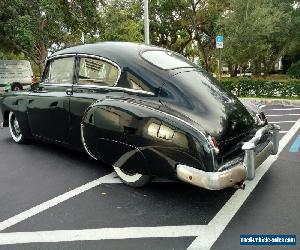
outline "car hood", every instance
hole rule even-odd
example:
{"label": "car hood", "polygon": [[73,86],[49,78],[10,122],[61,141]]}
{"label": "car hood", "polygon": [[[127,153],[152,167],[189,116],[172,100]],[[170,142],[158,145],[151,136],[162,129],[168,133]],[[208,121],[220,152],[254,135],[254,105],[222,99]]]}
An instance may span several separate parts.
{"label": "car hood", "polygon": [[228,144],[229,140],[233,144],[246,138],[255,126],[255,122],[252,116],[239,100],[233,95],[222,87],[210,74],[204,71],[195,69],[187,69],[174,73],[164,85],[161,92],[161,100],[165,107],[170,110],[173,114],[185,119],[190,122],[196,124],[205,133],[215,137],[218,143],[223,145]]}

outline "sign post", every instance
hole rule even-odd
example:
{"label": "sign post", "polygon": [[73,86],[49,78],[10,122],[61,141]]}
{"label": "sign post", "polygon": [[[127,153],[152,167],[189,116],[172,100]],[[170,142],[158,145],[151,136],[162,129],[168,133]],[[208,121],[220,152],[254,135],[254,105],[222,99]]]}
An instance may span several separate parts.
{"label": "sign post", "polygon": [[149,11],[148,0],[144,0],[144,34],[145,44],[150,44],[149,33]]}
{"label": "sign post", "polygon": [[221,79],[221,73],[222,69],[221,58],[221,49],[225,48],[224,47],[224,37],[223,35],[220,35],[216,36],[216,47],[219,51],[218,69],[218,76],[220,82]]}

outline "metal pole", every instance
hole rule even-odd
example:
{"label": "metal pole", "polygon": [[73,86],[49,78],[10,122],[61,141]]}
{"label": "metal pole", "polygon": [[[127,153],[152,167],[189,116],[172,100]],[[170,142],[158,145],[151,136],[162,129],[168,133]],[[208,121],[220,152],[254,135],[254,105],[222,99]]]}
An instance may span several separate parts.
{"label": "metal pole", "polygon": [[84,44],[85,43],[85,39],[83,31],[81,34],[81,42]]}
{"label": "metal pole", "polygon": [[222,69],[221,56],[221,48],[217,49],[219,50],[219,63],[218,67],[219,65],[219,71],[218,69],[219,73],[219,82],[221,79],[221,73]]}
{"label": "metal pole", "polygon": [[148,4],[148,0],[144,0],[144,32],[145,40],[145,44],[150,44],[149,33],[149,13]]}

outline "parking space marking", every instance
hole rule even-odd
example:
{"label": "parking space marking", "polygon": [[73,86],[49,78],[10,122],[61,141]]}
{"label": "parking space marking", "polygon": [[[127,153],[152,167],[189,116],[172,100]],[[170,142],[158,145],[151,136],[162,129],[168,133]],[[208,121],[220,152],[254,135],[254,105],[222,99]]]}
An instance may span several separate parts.
{"label": "parking space marking", "polygon": [[300,128],[300,118],[282,139],[280,140],[278,154],[269,157],[256,171],[256,175],[254,180],[250,181],[246,181],[246,186],[245,190],[237,190],[233,195],[226,203],[213,219],[209,222],[207,230],[204,234],[199,235],[192,243],[187,250],[199,250],[210,249],[215,242],[219,237],[226,227],[254,189],[260,180],[271,166],[277,159],[279,154],[297,132]]}
{"label": "parking space marking", "polygon": [[281,131],[280,129],[279,133],[284,134],[288,132],[289,131]]}
{"label": "parking space marking", "polygon": [[187,237],[196,236],[200,234],[205,233],[205,226],[199,226],[196,225],[192,226],[173,226],[151,227],[137,227],[115,228],[88,229],[78,230],[63,230],[49,231],[27,232],[3,233],[0,234],[0,245],[13,244],[31,243],[42,242],[58,242],[79,241],[98,240],[121,239],[153,238],[160,237]]}
{"label": "parking space marking", "polygon": [[295,123],[298,121],[276,121],[272,122],[268,121],[268,123],[273,124],[287,123]]}
{"label": "parking space marking", "polygon": [[298,114],[277,114],[273,115],[272,113],[272,115],[268,115],[268,114],[265,116],[270,117],[275,117],[290,116],[299,116],[300,118],[300,113]]}
{"label": "parking space marking", "polygon": [[[123,183],[117,176],[115,172],[109,174],[99,178],[67,192],[52,199],[42,203],[34,207],[22,212],[21,213],[10,218],[4,221],[0,222],[0,231],[1,231],[16,224],[33,216],[44,211],[65,201],[74,197],[95,187],[101,184],[112,184]],[[174,181],[161,178],[155,178],[152,182],[174,182]]]}
{"label": "parking space marking", "polygon": [[114,183],[114,181],[119,181],[115,178],[115,173],[111,173],[107,175],[106,175],[95,180],[87,183],[74,189],[47,201],[20,213],[8,219],[1,222],[0,223],[0,231],[12,226],[33,216],[44,211],[65,201],[76,196],[97,186],[103,183]]}
{"label": "parking space marking", "polygon": [[297,108],[289,108],[275,109],[267,109],[265,110],[272,111],[289,111],[296,110],[300,110],[300,107],[295,107]]}

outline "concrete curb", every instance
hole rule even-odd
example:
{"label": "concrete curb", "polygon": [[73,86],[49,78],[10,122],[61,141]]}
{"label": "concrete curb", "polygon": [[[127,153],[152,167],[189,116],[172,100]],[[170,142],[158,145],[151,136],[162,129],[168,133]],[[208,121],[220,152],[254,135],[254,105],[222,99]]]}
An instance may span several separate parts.
{"label": "concrete curb", "polygon": [[300,99],[294,99],[296,100],[290,99],[281,99],[273,98],[275,99],[269,98],[239,98],[240,100],[252,102],[264,104],[269,105],[267,104],[287,105],[291,105],[300,106]]}

